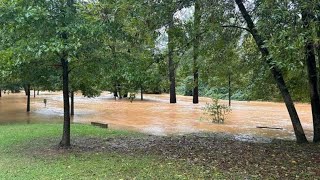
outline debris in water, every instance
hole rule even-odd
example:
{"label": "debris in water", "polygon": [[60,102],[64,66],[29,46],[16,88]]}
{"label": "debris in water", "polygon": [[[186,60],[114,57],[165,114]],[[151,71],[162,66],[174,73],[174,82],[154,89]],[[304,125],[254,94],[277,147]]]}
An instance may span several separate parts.
{"label": "debris in water", "polygon": [[257,128],[266,129],[272,129],[279,130],[283,130],[283,128],[279,127],[273,127],[261,126],[257,126]]}

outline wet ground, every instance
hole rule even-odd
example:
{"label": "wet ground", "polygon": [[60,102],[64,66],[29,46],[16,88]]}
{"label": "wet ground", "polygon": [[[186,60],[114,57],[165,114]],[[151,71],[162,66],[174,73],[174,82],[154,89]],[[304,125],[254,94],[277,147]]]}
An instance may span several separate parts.
{"label": "wet ground", "polygon": [[[108,123],[110,127],[122,129],[136,130],[142,132],[155,135],[186,134],[205,131],[216,132],[224,132],[238,135],[240,140],[244,139],[249,140],[254,136],[259,136],[269,138],[294,139],[294,136],[290,119],[285,107],[284,103],[233,101],[232,106],[232,111],[228,116],[224,124],[217,124],[211,123],[203,113],[202,109],[206,102],[212,101],[208,98],[200,98],[201,103],[196,105],[192,104],[192,97],[177,96],[178,104],[169,104],[169,95],[144,95],[145,100],[141,102],[138,98],[131,103],[125,99],[115,101],[112,94],[105,92],[100,97],[94,98],[88,98],[82,97],[80,93],[75,96],[75,114],[73,121],[79,123],[84,123],[97,122]],[[26,114],[26,98],[23,93],[17,94],[5,94],[1,97],[0,104],[0,124],[11,123],[62,122],[63,117],[62,94],[59,92],[40,92],[40,95],[31,99],[31,112]],[[312,122],[310,105],[306,104],[297,104],[296,106],[306,133],[309,139],[311,139],[312,133]],[[263,126],[281,128],[283,129],[261,129],[256,127]],[[44,105],[43,99],[47,99],[47,106]],[[225,100],[220,103],[227,103]]]}

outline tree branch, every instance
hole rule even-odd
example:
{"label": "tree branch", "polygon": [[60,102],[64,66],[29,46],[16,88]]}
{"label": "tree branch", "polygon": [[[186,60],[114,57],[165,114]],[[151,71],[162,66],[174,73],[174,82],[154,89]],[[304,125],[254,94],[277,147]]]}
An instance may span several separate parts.
{"label": "tree branch", "polygon": [[238,26],[236,25],[223,25],[220,27],[229,28],[236,28],[248,31],[250,34],[251,32],[251,30],[247,28]]}

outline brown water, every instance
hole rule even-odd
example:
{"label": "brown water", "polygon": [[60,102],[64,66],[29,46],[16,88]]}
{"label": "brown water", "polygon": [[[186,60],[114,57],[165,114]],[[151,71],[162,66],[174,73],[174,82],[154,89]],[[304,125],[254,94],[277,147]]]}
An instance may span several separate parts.
{"label": "brown water", "polygon": [[[232,111],[228,116],[224,124],[215,124],[205,120],[206,117],[201,109],[205,106],[205,102],[210,102],[210,98],[200,98],[200,104],[196,105],[192,104],[192,97],[177,96],[178,104],[169,104],[169,95],[145,95],[145,101],[141,101],[137,99],[131,103],[126,99],[114,101],[112,94],[105,92],[100,97],[94,98],[88,98],[82,97],[79,93],[75,97],[75,115],[72,121],[80,123],[89,123],[93,121],[98,122],[108,123],[110,127],[121,129],[129,129],[156,135],[182,134],[205,131],[218,132],[275,138],[288,139],[294,139],[294,136],[290,119],[285,107],[284,103],[232,101]],[[62,122],[63,116],[63,109],[62,94],[58,93],[40,92],[40,95],[31,99],[31,113],[25,113],[26,103],[26,98],[23,93],[17,94],[5,94],[0,100],[0,124],[6,123],[47,122]],[[311,139],[312,133],[312,122],[310,105],[306,104],[297,104],[296,106],[306,133],[309,139]],[[265,126],[283,128],[283,130],[265,129],[260,129],[256,126]],[[43,99],[47,99],[47,107],[44,106]],[[220,103],[227,103],[225,100]]]}

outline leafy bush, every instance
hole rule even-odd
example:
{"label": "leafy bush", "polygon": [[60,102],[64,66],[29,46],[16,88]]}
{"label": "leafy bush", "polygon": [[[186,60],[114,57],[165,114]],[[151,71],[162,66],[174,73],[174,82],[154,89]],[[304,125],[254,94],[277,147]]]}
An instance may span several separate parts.
{"label": "leafy bush", "polygon": [[230,107],[226,105],[220,104],[219,103],[219,99],[214,97],[213,99],[212,97],[212,103],[206,103],[206,106],[202,109],[204,110],[206,114],[210,115],[212,123],[224,123],[226,115],[231,111]]}

